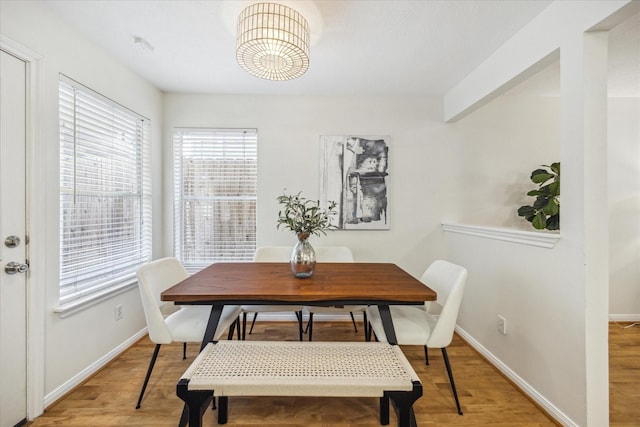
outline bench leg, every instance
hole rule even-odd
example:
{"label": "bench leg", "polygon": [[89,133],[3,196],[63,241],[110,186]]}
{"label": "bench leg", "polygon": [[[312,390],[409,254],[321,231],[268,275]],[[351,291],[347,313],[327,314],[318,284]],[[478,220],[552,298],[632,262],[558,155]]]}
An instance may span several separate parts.
{"label": "bench leg", "polygon": [[417,427],[417,423],[415,418],[415,414],[413,410],[413,405],[417,399],[423,395],[422,384],[418,381],[413,381],[413,390],[408,392],[385,392],[385,395],[393,402],[397,415],[398,423],[398,427]]}
{"label": "bench leg", "polygon": [[389,423],[389,397],[386,395],[382,396],[384,397],[380,397],[380,403],[379,401],[380,409],[380,424],[383,425],[388,425]]}
{"label": "bench leg", "polygon": [[226,396],[221,396],[219,397],[218,398],[218,424],[226,424],[228,420],[228,397]]}
{"label": "bench leg", "polygon": [[[213,397],[213,393],[210,391],[188,391],[188,380],[182,378],[177,385],[177,396],[186,403],[186,408],[185,409],[188,413],[188,419],[189,427],[202,427],[202,417],[207,408],[210,401]],[[180,423],[182,426],[186,415],[183,409],[183,416]]]}

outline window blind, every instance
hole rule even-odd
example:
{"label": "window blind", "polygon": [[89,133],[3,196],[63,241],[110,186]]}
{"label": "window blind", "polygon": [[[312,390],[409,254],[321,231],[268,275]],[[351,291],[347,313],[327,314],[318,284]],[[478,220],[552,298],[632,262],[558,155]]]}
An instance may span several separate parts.
{"label": "window blind", "polygon": [[232,262],[252,260],[256,245],[257,158],[257,131],[253,129],[194,129],[178,128],[173,131],[174,153],[174,198],[175,216],[174,220],[175,254],[192,273],[218,261]]}
{"label": "window blind", "polygon": [[151,259],[151,198],[149,121],[99,94],[64,76],[60,76],[59,89],[60,151],[60,302],[64,303],[134,280],[137,267]]}

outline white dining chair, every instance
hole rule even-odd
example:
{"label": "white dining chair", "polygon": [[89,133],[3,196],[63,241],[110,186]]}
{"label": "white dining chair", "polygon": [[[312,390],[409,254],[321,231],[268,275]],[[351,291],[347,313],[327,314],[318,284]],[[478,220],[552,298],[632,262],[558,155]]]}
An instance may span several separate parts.
{"label": "white dining chair", "polygon": [[[364,317],[365,335],[367,326],[366,311],[367,305],[348,305],[346,306],[305,306],[303,312],[308,313],[308,321],[306,331],[308,334],[308,340],[312,341],[314,314],[322,313],[331,314],[349,314],[356,333],[358,332],[354,315],[353,313],[358,312],[362,313]],[[332,262],[336,263],[347,262],[354,262],[354,257],[350,248],[346,246],[324,246],[315,249],[317,262]],[[344,286],[348,286],[347,282]]]}
{"label": "white dining chair", "polygon": [[[303,332],[302,323],[302,305],[242,305],[241,308],[243,316],[242,327],[242,339],[244,340],[246,336],[246,329],[247,315],[252,312],[253,316],[249,332],[250,335],[253,330],[258,313],[271,312],[291,312],[295,313],[298,322],[299,336],[299,340],[302,341]],[[288,246],[259,246],[254,254],[254,262],[289,262],[292,248]]]}
{"label": "white dining chair", "polygon": [[[150,262],[140,267],[137,271],[137,279],[150,340],[156,344],[142,387],[137,404],[136,409],[140,408],[143,397],[156,361],[161,345],[176,342],[183,342],[183,359],[186,359],[186,343],[196,343],[200,346],[204,336],[211,310],[211,306],[189,305],[176,307],[173,303],[161,301],[160,296],[163,291],[187,278],[189,274],[177,258],[167,257]],[[228,340],[232,337],[235,327],[239,327],[239,318],[241,311],[240,306],[224,306],[215,335],[216,341],[228,327],[229,329]]]}
{"label": "white dining chair", "polygon": [[[424,345],[426,365],[429,365],[428,348],[441,348],[451,387],[459,415],[463,415],[461,409],[449,360],[446,349],[452,340],[462,299],[468,271],[463,267],[444,260],[436,260],[425,271],[420,280],[432,289],[437,292],[437,300],[433,302],[427,302],[421,306],[389,306],[398,345]],[[371,306],[367,310],[370,327],[379,341],[387,341],[382,322],[377,306]]]}

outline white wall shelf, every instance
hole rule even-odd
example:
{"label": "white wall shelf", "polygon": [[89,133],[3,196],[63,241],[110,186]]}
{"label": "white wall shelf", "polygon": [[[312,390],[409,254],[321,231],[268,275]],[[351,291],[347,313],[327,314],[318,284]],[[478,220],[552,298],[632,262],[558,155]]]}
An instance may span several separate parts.
{"label": "white wall shelf", "polygon": [[552,249],[561,237],[560,233],[548,232],[544,232],[526,231],[506,228],[474,225],[468,225],[445,222],[442,222],[442,229],[446,232],[456,233],[497,240],[500,240],[520,244]]}

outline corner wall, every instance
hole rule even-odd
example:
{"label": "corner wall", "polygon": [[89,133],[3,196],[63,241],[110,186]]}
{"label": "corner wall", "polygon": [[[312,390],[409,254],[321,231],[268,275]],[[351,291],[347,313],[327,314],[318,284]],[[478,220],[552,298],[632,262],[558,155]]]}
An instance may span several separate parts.
{"label": "corner wall", "polygon": [[617,321],[640,321],[640,98],[609,98],[608,113],[608,188],[609,196],[608,201],[610,217],[609,227],[610,239],[610,251],[609,255],[610,269],[610,304],[609,308],[610,318]]}
{"label": "corner wall", "polygon": [[[161,190],[160,173],[161,112],[162,96],[159,91],[116,61],[107,53],[80,35],[72,28],[51,13],[44,2],[3,0],[0,4],[0,30],[3,36],[30,49],[42,58],[41,127],[40,131],[42,146],[37,148],[42,163],[32,166],[38,192],[35,196],[45,211],[32,213],[42,225],[45,235],[31,237],[30,245],[46,257],[30,267],[37,270],[43,281],[29,283],[31,291],[44,295],[44,325],[30,325],[44,342],[44,354],[30,354],[29,358],[38,358],[44,366],[44,390],[28,390],[29,394],[43,397],[45,406],[56,400],[124,349],[144,331],[145,325],[138,290],[134,287],[127,291],[64,319],[52,311],[58,306],[59,290],[59,238],[58,189],[59,171],[58,74],[62,73],[150,119],[152,126],[152,168],[156,176],[153,181],[154,190]],[[154,200],[154,230],[158,231],[162,222],[161,191],[157,191]],[[114,321],[114,306],[123,305],[124,318],[118,322]]]}

